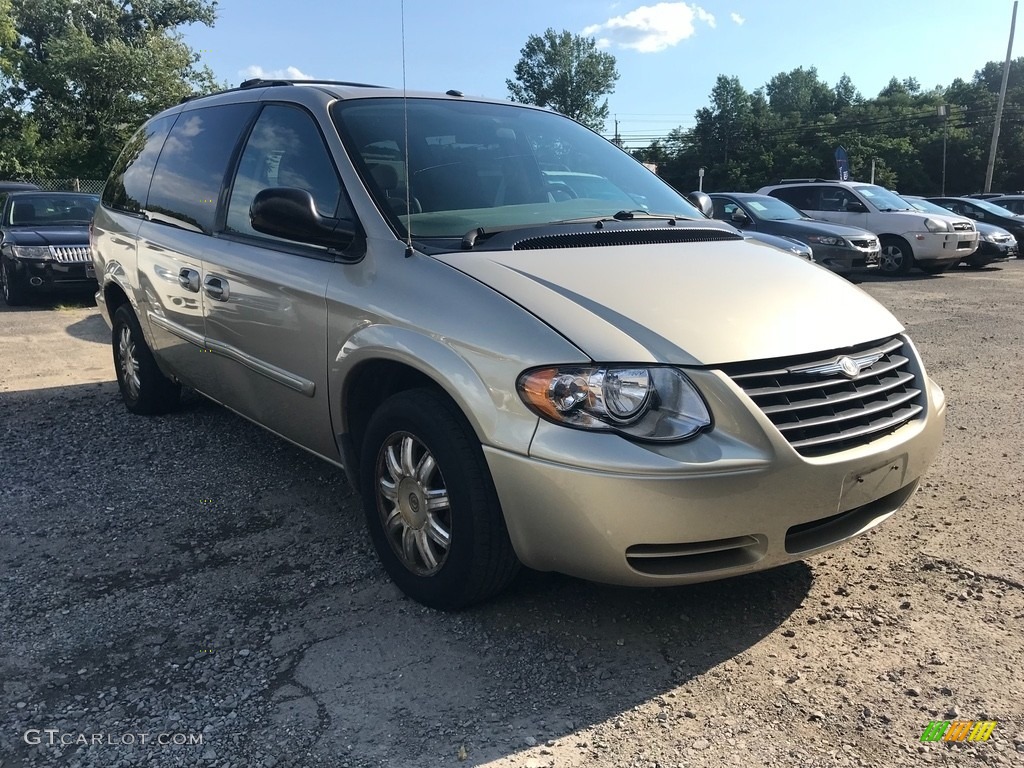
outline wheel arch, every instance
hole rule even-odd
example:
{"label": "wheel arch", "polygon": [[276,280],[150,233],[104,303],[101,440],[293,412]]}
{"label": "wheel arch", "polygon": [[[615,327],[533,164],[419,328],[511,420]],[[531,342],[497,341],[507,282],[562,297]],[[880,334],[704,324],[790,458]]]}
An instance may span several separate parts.
{"label": "wheel arch", "polygon": [[[401,391],[423,387],[434,389],[453,402],[481,444],[498,445],[514,450],[526,452],[538,419],[523,406],[519,409],[523,418],[515,419],[511,430],[504,420],[498,436],[499,408],[508,416],[509,407],[505,396],[488,387],[476,369],[451,346],[436,338],[411,329],[380,325],[364,328],[349,338],[332,364],[330,380],[332,424],[346,470],[351,478],[358,477],[360,450],[365,429],[374,410],[389,397]],[[514,375],[508,385],[514,388]]]}

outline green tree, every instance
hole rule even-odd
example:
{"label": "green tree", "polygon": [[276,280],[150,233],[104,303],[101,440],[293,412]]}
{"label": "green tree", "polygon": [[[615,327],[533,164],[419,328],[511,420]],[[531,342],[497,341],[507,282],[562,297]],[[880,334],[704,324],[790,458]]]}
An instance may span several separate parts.
{"label": "green tree", "polygon": [[769,104],[773,112],[778,116],[793,122],[816,120],[831,112],[836,95],[830,87],[819,78],[815,66],[808,69],[799,67],[788,72],[775,75],[768,83],[765,88]]}
{"label": "green tree", "polygon": [[205,0],[136,0],[130,3],[117,0],[0,0],[9,3],[17,41],[5,48],[3,58],[11,70],[2,101],[22,112],[38,136],[27,170],[37,174],[103,178],[129,135],[148,117],[188,96],[213,90],[216,86],[211,70],[199,64],[199,56],[181,38],[178,27],[191,23],[214,24],[216,3]]}
{"label": "green tree", "polygon": [[602,131],[609,114],[608,102],[605,96],[613,92],[615,83],[619,77],[614,56],[607,52],[597,51],[595,40],[565,31],[557,33],[549,27],[542,35],[531,35],[521,50],[521,57],[514,69],[515,79],[505,80],[512,99],[518,102],[550,107],[598,131]]}

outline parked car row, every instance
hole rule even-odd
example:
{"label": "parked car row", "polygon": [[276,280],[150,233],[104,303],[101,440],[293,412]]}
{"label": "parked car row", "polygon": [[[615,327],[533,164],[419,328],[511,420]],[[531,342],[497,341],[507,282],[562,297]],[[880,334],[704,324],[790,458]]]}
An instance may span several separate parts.
{"label": "parked car row", "polygon": [[915,267],[931,274],[941,273],[960,262],[975,268],[1019,255],[1018,243],[1024,236],[1024,218],[994,201],[969,198],[910,198],[873,184],[815,179],[793,179],[760,188],[757,193],[717,192],[708,194],[706,204],[694,192],[690,198],[711,217],[726,221],[744,232],[780,235],[799,240],[812,248],[814,260],[843,275],[876,268],[883,273],[900,276]]}

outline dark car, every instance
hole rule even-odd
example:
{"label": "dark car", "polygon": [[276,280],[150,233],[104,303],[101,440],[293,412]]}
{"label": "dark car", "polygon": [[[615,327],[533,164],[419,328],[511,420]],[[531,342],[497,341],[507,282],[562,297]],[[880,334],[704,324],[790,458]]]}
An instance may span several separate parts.
{"label": "dark car", "polygon": [[1005,260],[1015,257],[1019,257],[1019,243],[1010,232],[998,226],[980,221],[976,223],[976,228],[979,234],[979,248],[975,253],[960,262],[972,267],[979,268],[991,263]]}
{"label": "dark car", "polygon": [[5,301],[12,307],[24,302],[30,291],[46,292],[65,291],[93,292],[98,288],[91,260],[88,227],[99,200],[99,195],[64,192],[21,191],[17,192],[0,192],[0,283]]}
{"label": "dark car", "polygon": [[880,247],[879,240],[873,233],[860,228],[812,219],[793,206],[779,199],[765,195],[745,193],[721,192],[709,194],[713,204],[713,217],[730,223],[745,233],[754,232],[785,237],[797,240],[810,246],[813,250],[815,261],[836,272],[844,274],[878,266]]}
{"label": "dark car", "polygon": [[41,188],[36,185],[28,182],[8,181],[0,181],[0,193],[3,193],[19,191],[27,191],[38,190]]}
{"label": "dark car", "polygon": [[[980,268],[997,261],[1002,261],[1018,255],[1019,251],[1017,241],[1011,233],[1001,227],[981,221],[976,221],[975,226],[979,236],[977,250],[959,262],[973,268]],[[914,196],[903,196],[905,200],[920,211],[928,213],[942,213],[952,210],[930,200]]]}
{"label": "dark car", "polygon": [[1019,242],[1024,241],[1024,216],[1017,214],[993,200],[966,198],[940,197],[927,197],[926,199],[944,208],[971,219],[994,225],[1006,230]]}
{"label": "dark car", "polygon": [[1016,214],[1024,214],[1024,194],[1015,194],[1013,195],[1006,195],[990,199],[989,201]]}
{"label": "dark car", "polygon": [[812,248],[806,244],[794,238],[769,234],[755,231],[748,231],[743,233],[746,239],[756,241],[790,253],[798,257],[814,263],[815,261]]}

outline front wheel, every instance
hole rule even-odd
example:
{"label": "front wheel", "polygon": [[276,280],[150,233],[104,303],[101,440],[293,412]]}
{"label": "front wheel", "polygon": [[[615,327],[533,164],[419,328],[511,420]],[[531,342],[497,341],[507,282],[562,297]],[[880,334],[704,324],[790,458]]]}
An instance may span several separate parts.
{"label": "front wheel", "polygon": [[898,237],[888,236],[881,238],[881,250],[879,262],[879,270],[883,273],[889,275],[905,275],[914,264],[912,249],[906,241]]}
{"label": "front wheel", "polygon": [[443,609],[459,609],[491,597],[506,587],[519,569],[488,468],[475,433],[452,402],[430,388],[397,393],[378,408],[368,424],[361,455],[360,482],[369,533],[386,572],[404,593],[427,606]]}
{"label": "front wheel", "polygon": [[23,287],[16,281],[15,277],[11,274],[7,265],[0,261],[0,285],[5,303],[9,306],[14,307],[21,306],[25,301],[25,292]]}
{"label": "front wheel", "polygon": [[180,386],[166,377],[159,369],[145,340],[138,319],[128,304],[124,304],[116,310],[113,317],[112,340],[114,366],[122,399],[130,412],[142,415],[151,415],[165,413],[177,406],[180,396]]}

